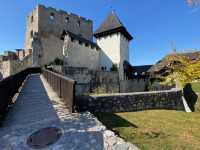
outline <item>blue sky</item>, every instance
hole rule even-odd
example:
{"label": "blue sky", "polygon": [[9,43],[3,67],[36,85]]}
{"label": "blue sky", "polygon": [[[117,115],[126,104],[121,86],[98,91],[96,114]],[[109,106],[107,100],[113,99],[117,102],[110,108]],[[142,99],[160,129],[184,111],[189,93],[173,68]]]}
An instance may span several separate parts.
{"label": "blue sky", "polygon": [[75,13],[87,18],[92,19],[94,24],[94,30],[98,27],[112,9],[114,9],[117,14],[134,38],[130,45],[130,62],[135,65],[153,64],[161,58],[172,51],[172,47],[176,47],[177,51],[189,50],[191,49],[200,50],[200,8],[194,8],[186,4],[186,0],[2,0],[0,7],[0,54],[5,50],[12,49],[23,48],[26,22],[26,17],[29,13],[38,3]]}

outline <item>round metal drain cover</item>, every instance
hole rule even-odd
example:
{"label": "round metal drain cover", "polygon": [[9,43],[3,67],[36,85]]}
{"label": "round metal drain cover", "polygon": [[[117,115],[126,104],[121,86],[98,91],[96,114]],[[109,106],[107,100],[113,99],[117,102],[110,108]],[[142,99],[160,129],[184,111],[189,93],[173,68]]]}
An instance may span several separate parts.
{"label": "round metal drain cover", "polygon": [[46,127],[48,128],[43,128],[35,132],[31,135],[29,137],[27,140],[27,144],[32,148],[37,149],[44,148],[52,144],[53,144],[58,141],[59,138],[61,137],[62,133],[61,129],[53,127]]}

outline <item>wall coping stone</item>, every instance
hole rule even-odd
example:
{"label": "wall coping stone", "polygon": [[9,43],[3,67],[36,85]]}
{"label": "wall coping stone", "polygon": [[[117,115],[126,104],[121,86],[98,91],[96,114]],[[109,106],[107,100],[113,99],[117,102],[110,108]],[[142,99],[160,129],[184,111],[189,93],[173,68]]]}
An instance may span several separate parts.
{"label": "wall coping stone", "polygon": [[96,95],[94,94],[88,96],[95,97],[105,97],[120,96],[124,96],[137,95],[150,94],[165,93],[178,92],[183,90],[176,88],[174,88],[170,90],[155,91],[140,92],[136,92],[124,93],[115,93],[105,94],[101,94]]}

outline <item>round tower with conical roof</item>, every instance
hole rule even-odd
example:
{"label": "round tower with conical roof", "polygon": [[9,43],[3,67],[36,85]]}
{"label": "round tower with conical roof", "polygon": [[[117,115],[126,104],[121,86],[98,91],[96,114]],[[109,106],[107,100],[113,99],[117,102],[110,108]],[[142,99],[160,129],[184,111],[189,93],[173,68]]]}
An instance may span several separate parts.
{"label": "round tower with conical roof", "polygon": [[102,49],[101,54],[100,60],[101,68],[105,70],[109,70],[111,69],[113,65],[117,65],[119,73],[120,80],[124,80],[124,70],[123,65],[124,61],[129,61],[129,43],[133,38],[129,32],[127,30],[114,12],[111,12],[106,19],[101,25],[95,32],[94,35],[96,38],[98,46]]}

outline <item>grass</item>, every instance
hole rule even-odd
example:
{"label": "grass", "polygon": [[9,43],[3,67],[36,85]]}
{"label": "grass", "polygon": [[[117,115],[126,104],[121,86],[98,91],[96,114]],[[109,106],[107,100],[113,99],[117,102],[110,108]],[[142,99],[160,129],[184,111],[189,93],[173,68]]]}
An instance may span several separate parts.
{"label": "grass", "polygon": [[[121,137],[130,142],[136,145],[143,150],[200,150],[200,103],[198,99],[200,92],[200,82],[190,83],[191,90],[192,94],[190,92],[189,95],[189,102],[192,98],[196,99],[194,104],[195,112],[191,113],[187,113],[179,111],[163,110],[154,110],[139,112],[117,113],[99,113],[95,114],[101,122],[116,133]],[[192,97],[190,95],[194,94]]]}
{"label": "grass", "polygon": [[143,150],[200,150],[200,113],[188,113],[176,111],[158,110],[154,110],[152,111],[135,112],[123,113],[115,113],[117,114],[109,113],[100,113],[96,114],[100,121],[116,133],[121,137],[130,142],[135,144]]}
{"label": "grass", "polygon": [[195,93],[200,93],[200,82],[195,82],[191,83],[192,88]]}

